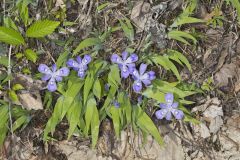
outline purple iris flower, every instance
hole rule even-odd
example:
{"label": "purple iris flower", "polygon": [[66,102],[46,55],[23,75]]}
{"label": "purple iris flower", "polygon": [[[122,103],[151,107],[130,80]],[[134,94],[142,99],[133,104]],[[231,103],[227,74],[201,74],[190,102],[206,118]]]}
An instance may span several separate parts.
{"label": "purple iris flower", "polygon": [[115,54],[112,55],[111,58],[112,63],[117,63],[121,71],[121,77],[126,78],[130,75],[130,73],[134,71],[135,66],[134,61],[135,63],[138,59],[138,56],[135,54],[134,53],[132,54],[128,57],[128,52],[124,51],[123,53],[122,51],[122,59],[119,55]]}
{"label": "purple iris flower", "polygon": [[183,118],[184,116],[184,115],[183,111],[177,109],[178,105],[178,102],[174,102],[174,97],[172,93],[168,93],[165,95],[165,99],[166,103],[160,103],[160,107],[161,109],[157,111],[156,110],[155,116],[156,114],[157,119],[163,119],[164,117],[168,120],[171,120],[172,118],[172,114],[173,114],[175,118],[179,120]]}
{"label": "purple iris flower", "polygon": [[133,69],[135,70],[132,72],[133,79],[135,80],[133,84],[133,90],[138,93],[139,92],[142,90],[142,83],[146,84],[144,85],[146,86],[150,85],[152,80],[153,80],[157,77],[155,77],[155,73],[154,71],[150,71],[146,72],[147,66],[147,65],[142,63],[140,66],[139,71],[139,73],[137,69]]}
{"label": "purple iris flower", "polygon": [[68,76],[69,74],[69,69],[66,67],[60,68],[58,71],[57,68],[56,64],[53,64],[52,67],[52,71],[47,65],[43,64],[40,64],[38,68],[38,70],[39,72],[44,74],[42,78],[43,82],[44,81],[50,80],[49,81],[47,86],[48,90],[52,92],[57,90],[57,86],[56,81],[58,82],[62,81],[62,77]]}
{"label": "purple iris flower", "polygon": [[86,54],[83,58],[83,59],[79,56],[76,57],[76,61],[73,59],[69,59],[67,62],[67,64],[70,68],[71,66],[74,70],[78,71],[78,75],[80,78],[84,78],[85,77],[85,73],[88,67],[87,65],[91,62],[91,56],[87,55]]}

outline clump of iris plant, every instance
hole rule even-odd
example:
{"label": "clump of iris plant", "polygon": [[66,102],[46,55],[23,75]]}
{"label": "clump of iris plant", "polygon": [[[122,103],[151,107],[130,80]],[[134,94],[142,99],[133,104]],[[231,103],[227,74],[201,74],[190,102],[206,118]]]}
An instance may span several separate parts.
{"label": "clump of iris plant", "polygon": [[157,119],[163,119],[164,117],[168,120],[171,120],[172,119],[172,115],[174,115],[174,117],[178,120],[182,119],[184,116],[184,115],[183,111],[177,109],[178,107],[178,102],[174,102],[174,97],[172,93],[168,93],[165,95],[165,99],[166,103],[160,103],[160,107],[161,109],[157,111],[156,110],[155,116],[156,114]]}
{"label": "clump of iris plant", "polygon": [[88,65],[91,61],[91,56],[89,55],[85,55],[83,58],[83,59],[79,56],[76,57],[76,62],[74,59],[70,59],[67,61],[67,65],[72,68],[76,71],[78,72],[78,76],[81,78],[84,78],[85,76],[86,71],[88,67]]}
{"label": "clump of iris plant", "polygon": [[53,64],[52,67],[52,71],[47,65],[43,64],[40,64],[38,68],[38,70],[39,72],[44,74],[42,78],[43,81],[47,81],[49,80],[48,84],[47,85],[48,90],[52,92],[57,90],[57,86],[56,81],[58,82],[62,81],[62,77],[68,76],[69,74],[69,69],[66,67],[60,68],[58,71],[57,68],[56,64]]}
{"label": "clump of iris plant", "polygon": [[124,51],[123,53],[122,51],[122,59],[119,55],[115,54],[114,53],[111,57],[112,64],[113,63],[119,64],[118,65],[121,71],[121,77],[123,78],[127,78],[134,69],[135,68],[135,64],[134,61],[135,63],[138,59],[138,56],[135,54],[134,53],[132,54],[128,57],[128,52]]}
{"label": "clump of iris plant", "polygon": [[150,71],[146,72],[147,66],[146,64],[142,63],[140,66],[139,71],[135,68],[132,73],[132,76],[134,80],[133,86],[133,90],[138,93],[142,90],[142,83],[146,86],[148,86],[152,83],[150,82],[156,78],[155,76],[155,72],[154,71]]}

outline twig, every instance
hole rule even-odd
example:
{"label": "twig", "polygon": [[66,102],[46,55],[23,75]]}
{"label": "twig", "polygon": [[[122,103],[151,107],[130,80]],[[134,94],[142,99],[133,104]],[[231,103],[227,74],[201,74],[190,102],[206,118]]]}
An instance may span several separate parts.
{"label": "twig", "polygon": [[[11,74],[11,59],[12,45],[10,45],[8,55],[8,76],[12,75]],[[12,122],[11,107],[11,101],[9,101],[8,106],[9,114],[10,128],[11,135],[13,136],[13,131]],[[10,91],[11,87],[11,80],[8,80],[8,88]]]}
{"label": "twig", "polygon": [[[12,75],[11,74],[11,59],[12,45],[10,45],[8,55],[8,76]],[[8,110],[10,125],[10,130],[12,137],[13,135],[12,122],[11,107],[11,102],[9,101],[8,109],[9,111]],[[5,0],[3,0],[3,8],[4,12],[3,10],[4,20],[6,15],[5,11],[6,13],[6,8],[5,4],[6,4]],[[8,88],[10,91],[11,85],[11,80],[8,80]]]}

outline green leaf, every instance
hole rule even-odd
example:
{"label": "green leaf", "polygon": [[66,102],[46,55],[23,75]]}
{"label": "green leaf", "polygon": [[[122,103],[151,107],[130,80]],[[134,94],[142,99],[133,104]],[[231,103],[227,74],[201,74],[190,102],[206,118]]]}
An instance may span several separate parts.
{"label": "green leaf", "polygon": [[20,33],[13,29],[5,27],[1,27],[0,25],[0,41],[10,44],[14,45],[18,45],[23,44],[25,43],[23,38]]}
{"label": "green leaf", "polygon": [[11,88],[15,91],[24,89],[24,87],[20,84],[16,84]]}
{"label": "green leaf", "polygon": [[238,16],[238,20],[240,20],[240,4],[239,0],[230,0],[230,2],[231,2],[233,7],[236,8]]}
{"label": "green leaf", "polygon": [[145,130],[155,138],[155,140],[160,144],[158,145],[163,145],[164,143],[164,142],[159,132],[159,131],[151,119],[146,113],[142,111],[141,107],[137,107],[136,109],[137,113],[137,124],[141,129]]}
{"label": "green leaf", "polygon": [[108,2],[104,3],[100,5],[97,7],[97,10],[100,14],[100,11],[107,7],[107,6],[111,3]]}
{"label": "green leaf", "polygon": [[98,38],[88,38],[80,42],[76,49],[73,51],[73,55],[75,55],[81,50],[88,47],[101,44],[101,40]]}
{"label": "green leaf", "polygon": [[8,106],[6,105],[0,105],[0,115],[1,119],[0,124],[0,146],[2,146],[8,132],[8,117],[9,119],[8,112]]}
{"label": "green leaf", "polygon": [[183,98],[194,94],[197,92],[191,91],[183,91],[175,87],[174,87],[169,83],[165,81],[159,80],[155,80],[153,83],[154,87],[158,88],[160,91],[165,93],[170,92],[178,95],[178,97]]}
{"label": "green leaf", "polygon": [[187,114],[185,114],[184,117],[184,122],[190,122],[196,125],[202,123],[200,121]]}
{"label": "green leaf", "polygon": [[88,97],[89,94],[92,88],[94,81],[94,77],[90,74],[88,74],[85,80],[85,83],[83,92],[84,104],[86,104]]}
{"label": "green leaf", "polygon": [[86,108],[85,119],[86,124],[84,132],[85,136],[89,135],[88,134],[88,133],[90,126],[92,120],[94,116],[94,114],[93,116],[96,105],[96,100],[94,98],[90,98],[87,102]]}
{"label": "green leaf", "polygon": [[92,148],[94,148],[96,146],[98,138],[99,132],[100,121],[99,120],[99,115],[98,110],[96,106],[93,106],[93,114],[91,124],[91,128],[92,144]]}
{"label": "green leaf", "polygon": [[99,70],[101,70],[101,67],[104,67],[104,61],[95,61],[95,63],[91,65],[90,66],[88,72],[88,74],[85,80],[84,91],[83,90],[84,105],[86,104],[88,97],[89,94],[93,86],[94,82],[98,75]]}
{"label": "green leaf", "polygon": [[109,91],[108,95],[105,101],[103,106],[100,111],[100,117],[102,121],[104,119],[106,115],[106,111],[108,107],[112,102],[114,98],[118,88],[115,86],[111,86],[110,90]]}
{"label": "green leaf", "polygon": [[111,106],[110,110],[112,121],[113,119],[113,122],[115,133],[118,139],[120,136],[120,116],[119,111],[120,113],[120,108],[117,108],[113,106]]}
{"label": "green leaf", "polygon": [[115,85],[117,87],[121,84],[121,80],[119,72],[119,68],[118,65],[113,65],[111,66],[110,67],[110,73],[108,75],[108,82],[111,86]]}
{"label": "green leaf", "polygon": [[[0,56],[0,65],[2,65],[6,67],[8,67],[8,57],[6,56]],[[12,64],[12,63],[11,62],[11,64]]]}
{"label": "green leaf", "polygon": [[36,63],[38,57],[36,52],[35,52],[31,49],[26,49],[25,51],[25,55],[27,59],[35,63]]}
{"label": "green leaf", "polygon": [[32,37],[36,38],[43,37],[50,34],[54,32],[54,31],[60,24],[60,22],[56,21],[44,20],[41,20],[37,21],[28,28],[26,32],[26,36],[28,37]]}
{"label": "green leaf", "polygon": [[4,18],[4,25],[5,27],[14,29],[14,30],[18,31],[18,29],[16,25],[13,20],[9,17],[5,17],[7,18]]}
{"label": "green leaf", "polygon": [[14,102],[18,102],[19,100],[17,95],[15,91],[13,90],[9,90],[8,95],[9,93],[9,98]]}
{"label": "green leaf", "polygon": [[13,131],[14,131],[22,126],[29,121],[29,118],[26,116],[22,116],[18,118],[13,124]]}
{"label": "green leaf", "polygon": [[181,80],[180,74],[179,73],[175,65],[174,66],[174,62],[173,64],[169,59],[168,56],[163,56],[163,59],[168,67],[169,69],[170,67],[170,70],[174,73],[178,80]]}
{"label": "green leaf", "polygon": [[19,12],[21,18],[24,23],[25,26],[27,26],[29,18],[28,7],[27,7],[30,2],[31,4],[31,1],[29,0],[19,0],[21,1],[17,1],[17,5]]}
{"label": "green leaf", "polygon": [[155,64],[159,64],[159,65],[163,66],[164,69],[169,70],[170,70],[170,69],[166,63],[163,57],[164,56],[157,55],[159,56],[156,56],[152,57],[152,59]]}
{"label": "green leaf", "polygon": [[65,52],[61,53],[57,60],[56,65],[59,67],[63,65],[64,63],[64,61],[65,63],[69,54],[69,52],[67,51],[63,51]]}
{"label": "green leaf", "polygon": [[192,72],[192,69],[190,64],[187,58],[181,53],[175,50],[169,50],[171,49],[167,50],[167,51],[169,54],[169,58],[174,60],[177,61],[177,59],[181,61],[182,62],[187,66],[188,70]]}
{"label": "green leaf", "polygon": [[124,21],[119,19],[119,21],[124,32],[126,37],[131,41],[135,40],[134,39],[134,30],[132,25],[129,19],[125,18],[124,17]]}
{"label": "green leaf", "polygon": [[192,17],[184,16],[179,18],[169,27],[175,27],[185,24],[197,23],[201,23],[206,22],[204,20]]}
{"label": "green leaf", "polygon": [[165,97],[164,99],[165,94],[157,89],[152,87],[148,87],[142,94],[142,95],[147,97],[150,98],[157,100],[159,102],[163,102],[161,103],[165,102]]}
{"label": "green leaf", "polygon": [[64,100],[64,96],[60,96],[57,101],[55,105],[53,113],[51,117],[48,121],[44,130],[43,140],[45,141],[48,139],[48,135],[51,131],[52,135],[55,130],[55,128],[59,121],[61,116],[64,105],[63,106]]}
{"label": "green leaf", "polygon": [[99,99],[100,99],[102,94],[102,90],[101,83],[99,79],[96,79],[93,86],[93,92],[95,96]]}
{"label": "green leaf", "polygon": [[181,31],[175,30],[171,30],[173,31],[168,32],[168,36],[170,39],[174,39],[189,45],[191,44],[186,40],[186,38],[192,40],[195,45],[197,42],[196,38],[194,37],[189,33]]}
{"label": "green leaf", "polygon": [[48,121],[46,126],[44,130],[44,136],[43,140],[46,141],[48,138],[48,134],[49,132],[53,133],[57,124],[62,120],[68,111],[71,107],[75,98],[79,92],[83,85],[82,81],[77,78],[73,79],[70,79],[69,82],[69,86],[67,91],[63,95],[59,97],[55,106],[54,109],[53,113],[51,117]]}
{"label": "green leaf", "polygon": [[67,118],[69,122],[69,126],[68,139],[72,136],[76,128],[78,123],[79,123],[81,111],[82,109],[82,105],[81,100],[78,96],[74,101],[67,113]]}

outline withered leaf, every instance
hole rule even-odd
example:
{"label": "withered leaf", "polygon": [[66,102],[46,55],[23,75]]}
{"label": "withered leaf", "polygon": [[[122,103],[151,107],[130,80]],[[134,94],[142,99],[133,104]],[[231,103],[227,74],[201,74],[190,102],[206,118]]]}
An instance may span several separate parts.
{"label": "withered leaf", "polygon": [[238,70],[239,70],[238,66],[234,63],[232,63],[228,64],[223,65],[223,67],[215,74],[214,78],[215,82],[219,87],[226,86],[227,86],[229,82],[229,78],[233,78],[237,76],[238,76]]}

